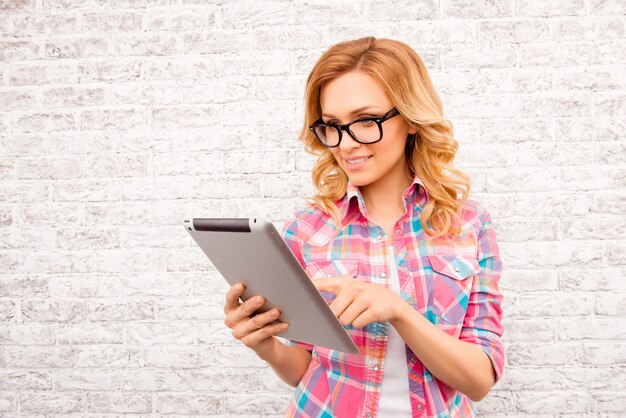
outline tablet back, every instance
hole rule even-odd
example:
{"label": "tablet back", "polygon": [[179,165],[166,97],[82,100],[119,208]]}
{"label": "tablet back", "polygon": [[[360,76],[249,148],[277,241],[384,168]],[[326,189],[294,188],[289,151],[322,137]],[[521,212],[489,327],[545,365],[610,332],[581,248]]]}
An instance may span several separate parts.
{"label": "tablet back", "polygon": [[256,312],[261,313],[274,308],[280,309],[281,314],[277,320],[271,323],[285,322],[289,324],[289,329],[277,336],[358,355],[359,350],[287,245],[271,222],[257,218],[190,218],[183,221],[185,228],[216,268],[231,286],[239,282],[245,283],[246,288],[240,299],[244,300],[260,294],[266,299],[266,304]]}

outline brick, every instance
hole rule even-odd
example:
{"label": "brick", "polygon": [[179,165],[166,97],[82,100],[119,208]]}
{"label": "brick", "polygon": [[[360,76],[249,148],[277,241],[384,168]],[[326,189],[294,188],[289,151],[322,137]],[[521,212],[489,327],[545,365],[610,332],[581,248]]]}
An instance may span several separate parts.
{"label": "brick", "polygon": [[621,391],[612,390],[597,390],[591,391],[591,396],[592,408],[594,411],[598,411],[602,413],[608,412],[617,413],[623,413],[626,404],[620,395]]}
{"label": "brick", "polygon": [[74,179],[82,176],[81,163],[81,159],[76,156],[71,156],[67,157],[58,157],[54,158],[46,157],[29,157],[16,159],[15,167],[15,175],[17,179]]}
{"label": "brick", "polygon": [[223,308],[225,295],[213,297],[208,300],[178,300],[158,301],[156,304],[156,317],[161,320],[169,320],[173,321],[188,320],[224,320]]}
{"label": "brick", "polygon": [[120,388],[122,379],[119,372],[111,371],[89,370],[83,370],[63,369],[51,372],[51,380],[54,388],[60,391],[72,390],[95,391],[112,391]]}
{"label": "brick", "polygon": [[[143,65],[144,69],[144,76],[146,80],[188,80],[211,79],[224,73],[224,75],[233,75],[233,73],[225,73],[227,67],[229,71],[239,71],[239,74],[250,74],[247,72],[258,74],[254,69],[245,65],[239,65],[235,59],[244,59],[251,65],[256,64],[261,66],[269,61],[257,56],[253,59],[250,57],[223,57],[218,54],[203,56],[188,56],[184,58],[175,60],[169,59],[167,57],[151,59]],[[223,65],[228,62],[228,58],[235,62],[230,65]],[[241,70],[242,66],[248,68],[245,72]]]}
{"label": "brick", "polygon": [[539,17],[583,15],[586,13],[584,0],[562,0],[554,1],[549,3],[537,2],[530,0],[523,0],[516,2],[516,14],[524,16],[535,16]]}
{"label": "brick", "polygon": [[37,99],[34,92],[30,92],[17,90],[8,90],[4,91],[0,91],[0,109],[22,110],[32,108],[37,106]]}
{"label": "brick", "polygon": [[12,368],[23,368],[30,369],[67,368],[72,367],[72,359],[74,350],[72,347],[54,346],[41,347],[33,346],[5,346],[5,356],[6,366]]}
{"label": "brick", "polygon": [[147,393],[117,392],[104,392],[92,391],[85,394],[87,410],[91,412],[131,413],[149,413],[153,409],[151,395]]}
{"label": "brick", "polygon": [[74,353],[74,367],[79,368],[113,368],[118,369],[142,367],[143,349],[136,347],[124,347],[120,345],[98,344],[92,345],[78,345],[73,347]]}
{"label": "brick", "polygon": [[197,55],[227,53],[236,53],[241,51],[252,50],[254,43],[253,39],[257,31],[253,32],[244,30],[217,29],[209,32],[197,32],[183,33],[181,52],[187,55]]}
{"label": "brick", "polygon": [[151,345],[156,344],[192,344],[194,337],[191,324],[186,324],[183,322],[172,323],[174,322],[142,322],[132,323],[126,323],[124,332],[125,336],[125,341],[129,344]]}
{"label": "brick", "polygon": [[159,107],[152,109],[150,116],[151,120],[152,129],[194,128],[211,126],[219,120],[218,107],[210,105],[203,105],[201,106],[177,106]]}
{"label": "brick", "polygon": [[140,34],[135,33],[128,35],[115,35],[111,37],[111,53],[116,56],[132,57],[139,56],[161,56],[176,55],[179,51],[175,34]]}
{"label": "brick", "polygon": [[599,365],[616,365],[623,364],[626,360],[626,343],[619,341],[584,341],[582,344],[582,360],[584,364]]}
{"label": "brick", "polygon": [[21,40],[17,39],[15,40],[4,40],[0,41],[0,61],[4,62],[15,61],[35,60],[39,58],[41,53],[40,43],[29,40]]}
{"label": "brick", "polygon": [[585,317],[593,314],[595,298],[594,295],[588,293],[566,294],[545,294],[533,293],[531,297],[520,297],[520,311],[524,313],[524,316],[533,317],[547,317],[570,316]]}
{"label": "brick", "polygon": [[622,64],[626,62],[626,52],[624,49],[626,42],[620,40],[595,43],[592,51],[593,55],[592,62],[593,64],[612,65]]}
{"label": "brick", "polygon": [[29,299],[22,302],[21,307],[21,316],[24,321],[33,322],[76,322],[84,319],[84,307],[82,301],[72,300]]}
{"label": "brick", "polygon": [[[514,320],[506,320],[505,333],[503,337],[508,342],[523,342],[528,343],[540,341],[551,342],[555,340],[556,334],[555,326],[546,321],[538,321],[535,319],[516,319]],[[511,313],[507,310],[503,310],[507,317]],[[525,311],[523,315],[527,315]],[[503,326],[505,321],[503,320]]]}
{"label": "brick", "polygon": [[80,89],[73,87],[63,87],[61,88],[51,88],[43,90],[43,94],[42,105],[46,107],[76,107],[97,105],[101,105],[105,104],[105,90],[101,88],[86,88]]}
{"label": "brick", "polygon": [[482,92],[493,93],[526,92],[530,93],[544,91],[553,87],[553,75],[551,71],[539,69],[525,70],[527,69],[493,68],[485,68],[480,71],[479,90]]}
{"label": "brick", "polygon": [[365,13],[367,20],[378,21],[394,21],[394,22],[407,20],[411,21],[428,19],[439,13],[439,3],[434,0],[424,0],[416,1],[402,0],[386,4],[376,1],[368,0],[365,5]]}
{"label": "brick", "polygon": [[84,37],[60,38],[45,42],[43,46],[45,57],[55,59],[72,59],[98,57],[108,56],[108,40],[100,37],[94,37],[86,36]]}
{"label": "brick", "polygon": [[606,1],[598,0],[592,0],[590,3],[590,14],[595,15],[614,14],[618,14],[623,13],[623,5],[620,1],[616,0],[610,0]]}
{"label": "brick", "polygon": [[491,2],[486,0],[476,1],[462,0],[464,1],[443,0],[441,4],[441,10],[444,17],[451,17],[471,19],[474,18],[499,17],[511,16],[513,11],[513,2],[509,1]]}
{"label": "brick", "polygon": [[563,340],[600,340],[623,339],[626,332],[619,324],[623,321],[623,318],[616,316],[602,317],[600,316],[596,317],[590,316],[573,319],[569,318],[559,319],[558,337]]}
{"label": "brick", "polygon": [[28,323],[22,324],[0,324],[0,341],[3,346],[14,345],[51,345],[55,344],[55,324],[32,324]]}
{"label": "brick", "polygon": [[584,42],[579,41],[575,42],[570,42],[566,43],[544,42],[537,44],[528,43],[520,45],[516,52],[517,60],[521,65],[532,66],[557,66],[561,67],[582,65],[582,66],[591,64],[592,60],[593,45],[589,42]]}
{"label": "brick", "polygon": [[479,23],[478,28],[478,42],[489,45],[498,44],[541,42],[549,39],[548,23],[540,20],[500,20],[498,21],[488,21]]}
{"label": "brick", "polygon": [[450,68],[498,68],[509,67],[515,60],[515,50],[512,45],[506,44],[488,47],[471,44],[454,44],[442,47],[441,58],[442,67]]}
{"label": "brick", "polygon": [[553,122],[544,118],[534,118],[530,119],[526,117],[522,120],[512,119],[492,118],[481,121],[480,130],[478,137],[483,141],[488,142],[521,142],[534,141],[539,137],[547,141],[554,138],[553,129]]}
{"label": "brick", "polygon": [[142,27],[142,14],[134,11],[120,11],[110,12],[105,10],[93,12],[88,10],[79,14],[81,17],[81,32],[107,34],[111,32],[122,32],[139,31]]}
{"label": "brick", "polygon": [[290,23],[292,14],[292,7],[290,3],[278,1],[268,1],[261,3],[225,3],[220,9],[221,25],[225,28],[231,28],[253,30],[265,27],[273,27]]}
{"label": "brick", "polygon": [[104,60],[92,60],[81,62],[78,66],[76,71],[78,82],[82,83],[103,82],[120,82],[137,80],[141,77],[142,61],[137,58],[125,58],[113,60],[108,59]]}
{"label": "brick", "polygon": [[147,124],[147,113],[141,109],[131,108],[125,109],[109,109],[87,110],[81,111],[79,116],[78,121],[82,130],[92,130],[119,129],[123,130],[128,129],[146,128]]}
{"label": "brick", "polygon": [[608,291],[626,291],[626,283],[620,278],[624,277],[626,270],[626,266],[609,266],[611,267],[587,268],[563,269],[559,272],[559,288],[566,290],[599,290],[603,294]]}
{"label": "brick", "polygon": [[86,323],[77,323],[75,324],[67,324],[59,325],[56,330],[56,336],[58,343],[62,345],[77,344],[120,344],[124,341],[123,328],[121,324],[113,323],[108,324]]}
{"label": "brick", "polygon": [[0,385],[3,389],[12,390],[51,390],[51,381],[49,372],[39,371],[15,371],[4,374]]}
{"label": "brick", "polygon": [[20,392],[20,403],[22,412],[31,413],[77,413],[83,411],[83,399],[84,395],[82,391],[43,391],[24,391]]}
{"label": "brick", "polygon": [[579,344],[572,342],[563,342],[559,341],[548,344],[542,343],[512,343],[507,346],[507,361],[511,366],[531,365],[538,366],[555,365],[574,365],[580,363],[580,349]]}
{"label": "brick", "polygon": [[514,395],[517,400],[517,409],[522,412],[529,414],[536,414],[544,412],[555,413],[584,413],[588,411],[590,401],[589,396],[586,392],[579,390],[568,391],[569,395],[567,398],[562,398],[560,392],[552,390],[538,391],[524,391],[523,394],[519,392]]}
{"label": "brick", "polygon": [[154,407],[157,412],[164,414],[176,413],[177,414],[207,414],[214,415],[228,412],[225,408],[223,395],[219,394],[206,394],[198,393],[194,394],[182,393],[158,393],[155,398],[155,403]]}
{"label": "brick", "polygon": [[[194,385],[202,386],[204,371],[195,369],[197,362],[197,349],[189,346],[147,346],[142,349],[143,353],[143,363],[145,367],[150,367],[170,369],[170,368],[193,369],[192,372]],[[210,373],[211,369],[207,369],[207,374]],[[216,371],[215,375],[223,372]]]}
{"label": "brick", "polygon": [[579,239],[583,240],[588,239],[618,239],[626,235],[626,219],[622,216],[598,215],[588,215],[583,218],[578,219],[574,218],[564,219],[561,221],[560,236],[566,239]]}
{"label": "brick", "polygon": [[35,113],[14,113],[11,122],[13,127],[16,132],[25,133],[33,133],[45,131],[65,131],[74,130],[76,127],[76,118],[73,112],[66,111],[64,112]]}
{"label": "brick", "polygon": [[591,195],[591,206],[590,211],[594,213],[600,213],[614,215],[618,215],[626,213],[626,191],[611,191],[609,192],[596,192]]}

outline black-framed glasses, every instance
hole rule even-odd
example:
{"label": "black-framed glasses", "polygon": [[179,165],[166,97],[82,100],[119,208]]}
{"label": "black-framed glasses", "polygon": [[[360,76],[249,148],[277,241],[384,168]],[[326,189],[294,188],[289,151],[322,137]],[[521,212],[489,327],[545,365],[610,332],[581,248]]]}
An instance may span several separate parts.
{"label": "black-framed glasses", "polygon": [[381,116],[375,117],[367,117],[358,119],[342,125],[323,123],[322,117],[312,124],[309,128],[313,133],[321,144],[327,147],[335,147],[339,145],[342,138],[342,130],[346,131],[355,141],[364,144],[369,144],[377,142],[381,140],[383,135],[382,123],[387,120],[399,114],[399,112],[395,107],[390,110]]}

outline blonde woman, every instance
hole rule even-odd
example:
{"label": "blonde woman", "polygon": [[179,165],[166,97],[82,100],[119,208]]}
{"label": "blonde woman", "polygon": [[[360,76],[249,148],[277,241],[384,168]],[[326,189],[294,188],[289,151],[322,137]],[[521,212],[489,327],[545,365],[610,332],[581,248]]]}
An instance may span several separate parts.
{"label": "blonde woman", "polygon": [[300,137],[307,151],[319,155],[311,173],[318,194],[308,201],[309,206],[292,214],[283,225],[283,237],[321,292],[330,296],[329,305],[360,349],[360,354],[349,354],[296,341],[281,342],[276,337],[288,324],[267,325],[279,315],[270,311],[251,317],[265,300],[238,302],[243,289],[235,286],[228,291],[224,311],[233,335],[269,363],[280,378],[296,388],[285,415],[292,417],[475,417],[474,403],[484,398],[502,375],[505,359],[502,337],[500,279],[502,264],[490,214],[479,202],[468,198],[470,187],[469,177],[451,165],[458,147],[451,123],[443,117],[443,107],[422,60],[415,51],[400,41],[368,37],[334,45],[321,56],[308,77],[305,95],[305,122]]}

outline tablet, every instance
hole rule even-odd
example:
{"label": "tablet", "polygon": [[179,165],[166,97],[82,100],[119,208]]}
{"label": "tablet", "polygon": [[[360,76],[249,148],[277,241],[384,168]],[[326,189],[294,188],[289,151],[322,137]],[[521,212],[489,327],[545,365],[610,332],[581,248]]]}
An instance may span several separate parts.
{"label": "tablet", "polygon": [[353,354],[359,354],[359,350],[297,259],[271,222],[258,218],[187,218],[182,222],[185,228],[231,287],[239,282],[245,283],[245,289],[240,298],[244,301],[257,295],[263,296],[266,300],[265,305],[254,313],[259,314],[277,307],[281,313],[279,318],[270,324],[285,322],[289,324],[288,330],[278,334],[279,337]]}

